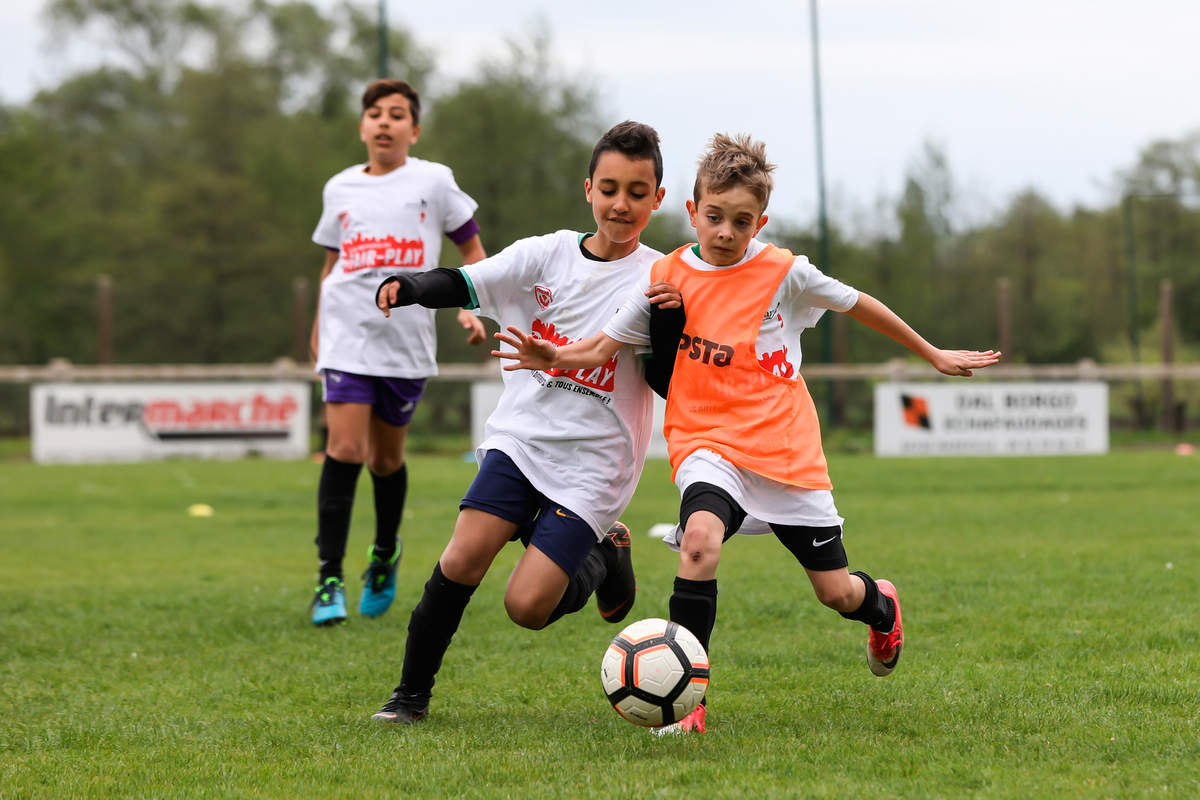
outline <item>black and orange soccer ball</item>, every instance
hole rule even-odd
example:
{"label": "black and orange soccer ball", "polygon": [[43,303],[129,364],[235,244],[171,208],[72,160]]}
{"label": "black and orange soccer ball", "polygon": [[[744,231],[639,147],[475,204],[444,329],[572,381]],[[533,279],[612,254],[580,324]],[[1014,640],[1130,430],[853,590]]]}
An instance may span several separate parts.
{"label": "black and orange soccer ball", "polygon": [[604,654],[601,667],[601,679],[604,692],[616,711],[627,720],[641,726],[659,726],[677,722],[693,710],[705,695],[709,680],[709,662],[707,654],[697,638],[684,627],[660,618],[648,618],[630,624],[614,637]]}

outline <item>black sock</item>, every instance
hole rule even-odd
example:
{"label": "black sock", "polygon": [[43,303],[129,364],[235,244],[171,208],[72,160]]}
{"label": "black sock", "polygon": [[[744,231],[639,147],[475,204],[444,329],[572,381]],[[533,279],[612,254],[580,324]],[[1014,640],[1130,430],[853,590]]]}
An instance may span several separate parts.
{"label": "black sock", "polygon": [[857,571],[850,574],[860,577],[865,584],[866,592],[863,603],[855,612],[838,612],[845,618],[866,623],[879,633],[887,633],[892,630],[895,620],[895,607],[891,599],[879,591],[875,582],[866,572]]}
{"label": "black sock", "polygon": [[458,583],[445,577],[438,562],[425,586],[423,595],[410,617],[401,680],[398,690],[419,696],[429,696],[444,656],[459,625],[466,607],[476,587]]}
{"label": "black sock", "polygon": [[342,563],[346,548],[356,487],[362,465],[338,461],[327,454],[323,463],[318,490],[318,531],[316,541],[320,566],[320,579],[322,583],[329,577],[342,578]]}
{"label": "black sock", "polygon": [[565,615],[579,610],[584,606],[608,573],[608,562],[598,543],[587,556],[577,572],[570,581],[562,597],[546,622],[547,626]]}
{"label": "black sock", "polygon": [[695,581],[676,576],[674,582],[674,590],[669,602],[670,620],[686,628],[694,634],[707,652],[716,617],[717,591],[717,580]]}
{"label": "black sock", "polygon": [[371,473],[373,483],[376,518],[376,530],[374,544],[374,555],[387,562],[394,555],[398,530],[401,524],[407,489],[407,467],[404,463],[399,469],[387,476],[381,476]]}

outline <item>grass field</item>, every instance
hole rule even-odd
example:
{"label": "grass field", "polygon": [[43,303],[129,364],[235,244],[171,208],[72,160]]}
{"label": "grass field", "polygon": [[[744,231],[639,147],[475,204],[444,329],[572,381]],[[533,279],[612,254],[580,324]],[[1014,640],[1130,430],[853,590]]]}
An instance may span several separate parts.
{"label": "grass field", "polygon": [[[1200,795],[1200,460],[1159,451],[1061,459],[893,460],[837,455],[831,464],[852,565],[899,585],[908,642],[896,674],[875,679],[864,664],[865,629],[818,605],[798,565],[769,537],[738,537],[725,546],[707,735],[661,740],[622,720],[607,706],[598,682],[599,659],[614,631],[590,607],[541,633],[508,623],[500,599],[517,550],[508,547],[470,605],[436,686],[431,717],[413,729],[378,728],[367,721],[397,683],[408,615],[446,539],[473,465],[451,457],[414,456],[398,604],[384,617],[330,630],[311,628],[306,617],[314,575],[315,463],[253,460],[82,467],[0,464],[0,798],[587,797],[1184,797]],[[651,524],[672,519],[678,499],[662,463],[651,462],[625,520],[633,527],[640,591],[634,617],[665,616],[676,555],[643,535]],[[358,575],[371,537],[369,481],[362,481],[346,573]],[[216,508],[212,518],[190,518],[184,510],[199,501]],[[351,580],[350,603],[356,608],[360,586]]]}

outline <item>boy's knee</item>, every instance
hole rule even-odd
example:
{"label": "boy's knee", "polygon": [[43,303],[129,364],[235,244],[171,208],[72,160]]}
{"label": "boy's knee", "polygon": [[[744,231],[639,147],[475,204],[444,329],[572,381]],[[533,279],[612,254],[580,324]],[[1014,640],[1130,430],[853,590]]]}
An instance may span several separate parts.
{"label": "boy's knee", "polygon": [[681,561],[694,564],[704,564],[719,560],[721,546],[724,532],[713,527],[688,524],[680,544]]}
{"label": "boy's knee", "polygon": [[326,452],[335,459],[345,463],[354,463],[361,464],[365,462],[367,458],[366,446],[355,439],[350,438],[338,440],[331,438],[326,447]]}
{"label": "boy's knee", "polygon": [[546,626],[549,615],[537,605],[519,599],[506,596],[504,601],[507,614],[514,623],[522,627],[532,630],[540,630]]}
{"label": "boy's knee", "polygon": [[840,611],[853,611],[855,607],[853,585],[848,581],[832,581],[822,582],[818,581],[813,584],[814,591],[819,601],[824,605],[832,609]]}
{"label": "boy's knee", "polygon": [[367,462],[371,472],[377,476],[386,477],[391,475],[398,471],[404,464],[403,454],[394,453],[382,454],[384,453],[373,452]]}

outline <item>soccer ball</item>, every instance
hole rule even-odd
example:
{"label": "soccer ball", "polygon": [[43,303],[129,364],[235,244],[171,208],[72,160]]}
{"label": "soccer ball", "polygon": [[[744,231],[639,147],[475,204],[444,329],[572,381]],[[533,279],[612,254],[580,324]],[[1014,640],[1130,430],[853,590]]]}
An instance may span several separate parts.
{"label": "soccer ball", "polygon": [[676,623],[649,617],[626,626],[612,641],[602,658],[601,677],[603,689],[616,711],[626,720],[642,726],[658,726],[674,723],[691,712],[705,695],[709,680],[709,660],[704,648],[692,633]]}

